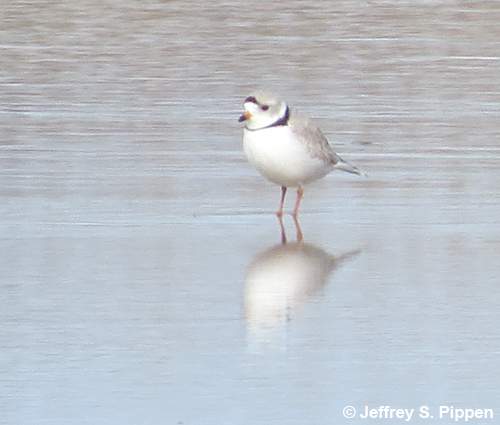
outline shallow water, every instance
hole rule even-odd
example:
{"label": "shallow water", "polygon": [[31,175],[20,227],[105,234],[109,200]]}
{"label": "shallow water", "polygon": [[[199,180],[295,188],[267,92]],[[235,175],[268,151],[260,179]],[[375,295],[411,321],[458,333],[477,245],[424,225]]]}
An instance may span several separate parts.
{"label": "shallow water", "polygon": [[[297,1],[257,3],[221,1],[194,5],[186,2],[84,1],[76,3],[12,2],[0,10],[0,286],[0,424],[171,424],[200,425],[383,423],[376,420],[343,419],[344,405],[417,408],[421,405],[493,408],[500,415],[499,261],[500,99],[500,6],[495,2],[351,1],[311,4]],[[316,118],[338,152],[368,173],[368,179],[334,174],[307,188],[300,222],[305,243],[296,244],[296,226],[289,215],[284,220],[288,243],[283,246],[279,223],[274,216],[280,190],[261,179],[243,158],[238,120],[242,100],[255,86],[271,89]]]}

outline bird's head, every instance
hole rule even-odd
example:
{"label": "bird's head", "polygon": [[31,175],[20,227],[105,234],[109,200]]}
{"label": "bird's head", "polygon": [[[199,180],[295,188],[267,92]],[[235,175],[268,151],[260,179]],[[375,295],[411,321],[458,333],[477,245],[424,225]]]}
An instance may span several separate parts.
{"label": "bird's head", "polygon": [[238,120],[241,122],[245,122],[245,127],[251,130],[255,130],[269,126],[284,118],[287,113],[288,108],[286,103],[277,99],[273,96],[261,93],[257,93],[247,97],[244,101],[244,111]]}

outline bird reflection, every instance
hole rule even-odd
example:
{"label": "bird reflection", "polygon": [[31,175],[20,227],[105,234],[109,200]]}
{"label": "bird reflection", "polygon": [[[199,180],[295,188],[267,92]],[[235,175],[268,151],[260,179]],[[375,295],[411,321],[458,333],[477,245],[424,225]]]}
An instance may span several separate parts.
{"label": "bird reflection", "polygon": [[306,303],[312,295],[325,286],[331,273],[344,262],[358,255],[360,250],[349,251],[337,256],[333,256],[317,246],[303,241],[303,234],[297,219],[294,220],[296,229],[296,242],[288,242],[283,221],[279,219],[281,234],[281,243],[266,249],[256,255],[249,267],[246,276],[245,299],[245,314],[249,330],[256,332],[263,330],[276,328],[290,320],[300,307]]}

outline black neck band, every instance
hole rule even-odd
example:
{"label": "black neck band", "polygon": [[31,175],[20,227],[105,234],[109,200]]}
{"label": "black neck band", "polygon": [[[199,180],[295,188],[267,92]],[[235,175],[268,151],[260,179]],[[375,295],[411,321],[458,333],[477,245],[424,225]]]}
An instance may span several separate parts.
{"label": "black neck band", "polygon": [[289,108],[287,105],[284,116],[273,123],[267,126],[258,128],[256,129],[251,129],[245,126],[246,129],[250,131],[256,131],[269,128],[280,126],[284,126],[288,125],[288,122],[290,118],[290,113]]}

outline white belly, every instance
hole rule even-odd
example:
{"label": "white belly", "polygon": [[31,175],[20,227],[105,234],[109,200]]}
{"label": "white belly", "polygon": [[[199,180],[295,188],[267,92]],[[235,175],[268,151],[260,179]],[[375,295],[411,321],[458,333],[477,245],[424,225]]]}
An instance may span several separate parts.
{"label": "white belly", "polygon": [[318,179],[331,172],[332,166],[321,159],[312,157],[306,146],[295,138],[289,127],[273,127],[267,129],[252,131],[244,130],[244,151],[250,163],[266,178],[279,185],[289,187],[297,187]]}

